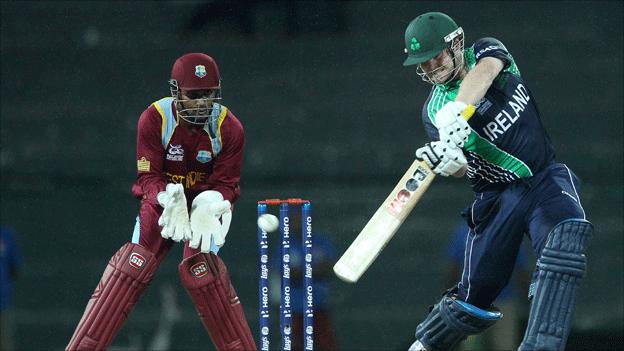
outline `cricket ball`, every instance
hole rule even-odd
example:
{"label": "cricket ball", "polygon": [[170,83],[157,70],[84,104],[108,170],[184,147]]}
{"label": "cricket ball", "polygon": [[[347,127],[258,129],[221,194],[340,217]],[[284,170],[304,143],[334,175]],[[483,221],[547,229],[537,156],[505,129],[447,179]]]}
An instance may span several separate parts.
{"label": "cricket ball", "polygon": [[268,232],[273,232],[278,229],[279,225],[279,221],[277,217],[273,215],[269,214],[261,214],[263,215],[259,216],[257,221],[258,225],[263,231]]}

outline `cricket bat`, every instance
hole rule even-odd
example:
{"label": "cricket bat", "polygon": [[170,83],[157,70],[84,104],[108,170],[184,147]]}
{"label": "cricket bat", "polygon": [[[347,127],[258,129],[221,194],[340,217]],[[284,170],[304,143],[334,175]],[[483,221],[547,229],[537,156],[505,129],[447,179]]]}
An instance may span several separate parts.
{"label": "cricket bat", "polygon": [[[424,161],[416,160],[412,164],[402,178],[346,251],[334,266],[333,269],[336,275],[345,282],[355,283],[371,265],[402,224],[426,191],[436,175]],[[461,113],[465,120],[470,120],[476,109],[473,105],[469,105]]]}
{"label": "cricket bat", "polygon": [[371,265],[405,220],[428,188],[435,177],[435,174],[424,161],[415,160],[395,187],[346,251],[334,266],[333,270],[338,277],[346,282],[355,283]]}

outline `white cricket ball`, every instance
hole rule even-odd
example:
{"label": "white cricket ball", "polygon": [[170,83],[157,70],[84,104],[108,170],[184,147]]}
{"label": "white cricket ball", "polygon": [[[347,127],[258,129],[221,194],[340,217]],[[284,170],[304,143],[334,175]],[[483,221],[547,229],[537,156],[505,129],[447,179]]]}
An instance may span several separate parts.
{"label": "white cricket ball", "polygon": [[279,225],[279,221],[277,217],[273,215],[269,214],[263,214],[258,218],[257,222],[259,227],[264,231],[269,232],[273,232],[278,229]]}

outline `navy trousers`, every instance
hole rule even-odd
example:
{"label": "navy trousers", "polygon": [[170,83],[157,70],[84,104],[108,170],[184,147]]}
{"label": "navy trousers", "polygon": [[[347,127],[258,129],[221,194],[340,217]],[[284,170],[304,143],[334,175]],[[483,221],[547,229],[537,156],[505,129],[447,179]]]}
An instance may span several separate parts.
{"label": "navy trousers", "polygon": [[462,214],[469,224],[470,232],[466,240],[464,268],[458,287],[459,298],[480,308],[488,308],[508,282],[512,272],[520,245],[525,234],[529,235],[535,255],[539,258],[551,230],[563,220],[575,218],[586,219],[579,195],[578,178],[565,164],[555,163],[529,178],[520,179],[497,191],[491,191],[475,194],[475,200]]}

